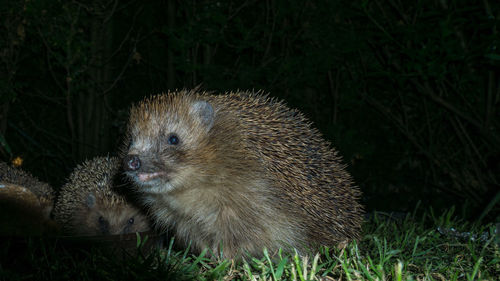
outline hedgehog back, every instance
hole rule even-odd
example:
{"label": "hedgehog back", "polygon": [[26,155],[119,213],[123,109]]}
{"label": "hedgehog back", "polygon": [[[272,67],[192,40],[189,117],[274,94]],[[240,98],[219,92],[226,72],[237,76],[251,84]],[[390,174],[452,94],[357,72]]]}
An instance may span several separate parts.
{"label": "hedgehog back", "polygon": [[259,93],[240,92],[214,96],[202,94],[201,98],[209,100],[217,106],[235,114],[239,123],[240,131],[245,137],[248,151],[258,157],[280,192],[275,195],[292,204],[284,207],[288,212],[292,212],[304,218],[303,223],[309,231],[309,236],[314,238],[312,242],[329,245],[333,242],[342,242],[345,238],[350,239],[357,238],[361,227],[363,210],[358,201],[361,194],[358,188],[354,185],[351,177],[337,152],[299,111],[287,107],[284,103],[268,97]]}

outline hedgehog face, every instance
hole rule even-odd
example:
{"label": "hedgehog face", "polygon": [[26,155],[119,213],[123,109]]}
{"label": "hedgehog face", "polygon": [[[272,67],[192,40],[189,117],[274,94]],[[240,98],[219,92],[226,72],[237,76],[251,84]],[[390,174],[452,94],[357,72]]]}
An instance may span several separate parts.
{"label": "hedgehog face", "polygon": [[87,213],[86,211],[83,224],[85,227],[80,227],[80,234],[85,235],[114,235],[148,231],[150,230],[148,219],[136,208],[124,202],[122,202],[115,204],[111,204],[107,201],[96,199],[93,194],[89,194],[86,201]]}
{"label": "hedgehog face", "polygon": [[154,193],[168,192],[182,186],[186,178],[192,175],[203,173],[203,165],[207,159],[206,147],[209,142],[209,132],[213,125],[215,116],[214,110],[211,104],[190,97],[184,98],[174,95],[167,96],[157,96],[145,101],[131,110],[130,125],[130,144],[126,155],[123,160],[123,166],[127,176],[135,182],[140,191]]}

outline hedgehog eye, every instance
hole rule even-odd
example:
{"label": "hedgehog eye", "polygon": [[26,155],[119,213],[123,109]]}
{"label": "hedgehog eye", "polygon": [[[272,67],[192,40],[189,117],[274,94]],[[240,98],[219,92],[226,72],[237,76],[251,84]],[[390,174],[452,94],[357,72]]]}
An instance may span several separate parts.
{"label": "hedgehog eye", "polygon": [[177,135],[173,134],[169,136],[168,140],[168,144],[173,145],[177,145],[179,143],[179,139]]}
{"label": "hedgehog eye", "polygon": [[103,234],[109,234],[109,223],[105,220],[103,216],[100,216],[98,219],[98,227],[102,235]]}
{"label": "hedgehog eye", "polygon": [[128,220],[128,224],[130,225],[134,223],[134,218],[133,217]]}

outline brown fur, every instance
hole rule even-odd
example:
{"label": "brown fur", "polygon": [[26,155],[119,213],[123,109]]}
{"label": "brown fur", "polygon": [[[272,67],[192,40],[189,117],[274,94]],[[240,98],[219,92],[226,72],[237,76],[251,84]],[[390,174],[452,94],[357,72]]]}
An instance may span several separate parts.
{"label": "brown fur", "polygon": [[[336,151],[322,138],[320,134],[300,112],[288,108],[282,103],[259,94],[240,92],[219,95],[182,91],[155,96],[146,99],[131,109],[129,131],[130,146],[124,161],[124,166],[133,157],[140,159],[140,168],[136,170],[130,169],[126,173],[135,183],[157,226],[162,229],[174,228],[176,236],[186,243],[190,241],[197,252],[208,246],[217,255],[221,241],[225,257],[234,257],[246,252],[260,256],[264,247],[274,251],[281,247],[294,248],[302,252],[312,246],[321,245],[334,246],[341,242],[359,237],[363,209],[358,202],[360,191],[353,183]],[[179,143],[175,146],[167,142],[172,134],[178,135]]]}
{"label": "brown fur", "polygon": [[46,219],[50,219],[50,215],[54,204],[55,192],[52,187],[48,184],[40,181],[36,178],[30,174],[20,169],[9,166],[8,163],[0,162],[0,181],[5,183],[9,183],[23,187],[28,189],[38,199],[39,203],[37,207],[42,213],[42,217]]}
{"label": "brown fur", "polygon": [[62,188],[54,210],[54,219],[62,226],[64,233],[71,235],[94,235],[123,234],[137,232],[141,232],[150,230],[148,218],[138,208],[127,202],[123,196],[115,192],[113,184],[113,179],[118,172],[120,164],[118,159],[114,157],[98,157],[77,166],[70,176],[68,181]]}
{"label": "brown fur", "polygon": [[45,213],[41,203],[37,196],[30,190],[26,187],[6,182],[0,182],[0,235],[30,235],[53,234],[58,233],[58,228],[54,221],[48,218]]}

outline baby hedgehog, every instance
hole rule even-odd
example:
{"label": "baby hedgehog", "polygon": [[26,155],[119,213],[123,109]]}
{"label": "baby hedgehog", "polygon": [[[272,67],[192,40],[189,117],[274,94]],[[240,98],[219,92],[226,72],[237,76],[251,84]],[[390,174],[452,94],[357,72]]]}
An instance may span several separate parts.
{"label": "baby hedgehog", "polygon": [[179,91],[147,98],[131,109],[129,125],[129,148],[122,162],[127,175],[133,180],[144,204],[148,206],[157,226],[163,229],[173,229],[177,238],[187,244],[191,241],[193,248],[198,252],[207,246],[216,254],[222,251],[225,258],[234,258],[246,254],[261,256],[264,247],[274,252],[279,248],[296,249],[303,255],[309,248],[321,245],[334,246],[359,236],[363,210],[358,201],[360,192],[345,169],[338,154],[301,113],[287,107],[282,103],[259,93],[239,92],[222,95],[214,95],[192,91]]}
{"label": "baby hedgehog", "polygon": [[50,215],[53,208],[54,203],[55,193],[52,187],[48,184],[40,181],[36,178],[30,174],[20,169],[9,166],[6,162],[0,162],[0,182],[13,184],[21,187],[25,188],[30,191],[35,195],[39,202],[39,206],[36,208],[39,208],[43,218],[50,219]]}
{"label": "baby hedgehog", "polygon": [[61,226],[65,234],[74,235],[97,235],[122,234],[147,231],[150,230],[149,222],[146,216],[142,214],[140,209],[127,202],[124,196],[115,192],[114,180],[116,175],[119,175],[120,161],[115,157],[98,157],[77,166],[71,174],[68,181],[61,189],[54,211],[54,218]]}

